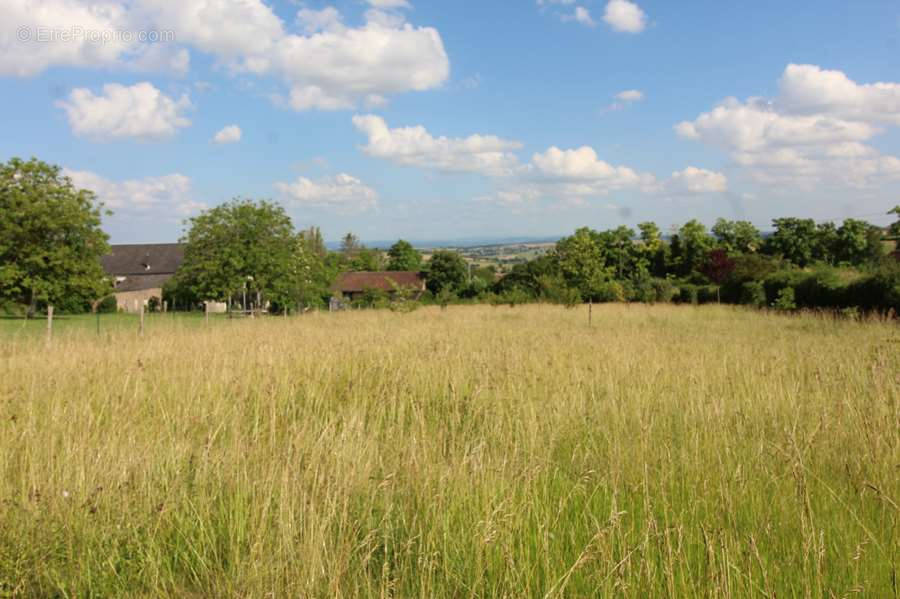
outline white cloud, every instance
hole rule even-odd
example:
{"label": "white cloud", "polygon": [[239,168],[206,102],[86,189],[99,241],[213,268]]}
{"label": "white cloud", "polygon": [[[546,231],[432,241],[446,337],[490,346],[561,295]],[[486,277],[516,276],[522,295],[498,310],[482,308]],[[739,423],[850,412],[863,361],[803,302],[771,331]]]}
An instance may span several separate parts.
{"label": "white cloud", "polygon": [[178,173],[163,176],[114,182],[92,172],[64,169],[64,174],[69,177],[77,188],[92,190],[103,203],[117,214],[133,215],[142,213],[167,214],[175,213],[183,217],[207,208],[206,204],[192,200],[191,182],[189,178]]}
{"label": "white cloud", "polygon": [[629,167],[612,165],[599,159],[594,149],[586,145],[576,149],[562,150],[554,146],[542,153],[535,153],[532,158],[532,163],[543,176],[568,181],[577,186],[588,182],[592,193],[598,190],[606,191],[628,187],[650,187],[656,179],[651,175],[638,173]]}
{"label": "white cloud", "polygon": [[669,192],[678,193],[697,194],[721,192],[726,192],[728,187],[727,178],[724,174],[699,168],[689,166],[681,171],[673,172],[671,178],[667,181],[666,188]]}
{"label": "white cloud", "polygon": [[276,189],[282,194],[294,202],[305,207],[326,209],[335,211],[343,214],[360,213],[376,207],[378,198],[377,192],[357,178],[343,173],[330,178],[325,178],[318,181],[314,181],[304,177],[299,177],[294,183],[286,183],[280,182],[275,184]]}
{"label": "white cloud", "polygon": [[[413,27],[397,9],[410,8],[407,2],[399,0],[372,0],[362,26],[346,27],[339,12],[333,6],[318,10],[303,8],[297,12],[296,27],[300,32],[292,32],[263,0],[105,0],[7,0],[0,4],[0,74],[31,76],[53,66],[100,68],[162,69],[171,72],[185,73],[190,63],[188,47],[204,52],[233,72],[275,77],[285,83],[294,109],[346,109],[372,98],[386,98],[392,94],[433,89],[443,84],[449,76],[449,62],[438,30],[430,27]],[[173,34],[174,40],[154,44],[140,42],[140,38],[116,36],[113,42],[91,43],[80,38],[73,41],[23,42],[16,38],[20,27],[36,33],[39,29],[92,31],[109,33],[151,31]]]}
{"label": "white cloud", "polygon": [[635,3],[628,0],[611,0],[606,4],[603,20],[615,30],[620,32],[635,33],[639,33],[645,29],[646,25],[646,15],[642,9]]}
{"label": "white cloud", "polygon": [[368,143],[362,148],[367,154],[403,165],[423,167],[452,172],[476,172],[492,176],[509,175],[518,167],[518,160],[512,151],[521,147],[519,142],[488,135],[475,134],[464,138],[433,137],[423,126],[406,127],[391,129],[382,118],[374,115],[357,115],[352,118],[356,128],[368,136]]}
{"label": "white cloud", "polygon": [[176,100],[167,96],[147,81],[128,87],[113,83],[104,85],[99,95],[86,88],[75,88],[67,99],[56,103],[65,111],[74,134],[102,141],[127,138],[156,139],[171,137],[180,129],[190,125],[190,121],[183,113],[192,107],[187,94]]}
{"label": "white cloud", "polygon": [[561,17],[563,21],[574,21],[589,27],[593,27],[597,24],[593,19],[588,9],[582,6],[576,6],[571,14],[563,15]]}
{"label": "white cloud", "polygon": [[235,143],[241,140],[242,132],[239,126],[235,125],[228,125],[215,134],[212,142],[219,144],[226,144]]}
{"label": "white cloud", "polygon": [[881,180],[900,177],[899,160],[892,156],[885,156],[865,143],[883,131],[882,126],[900,124],[900,85],[892,83],[858,85],[841,72],[824,70],[810,65],[788,65],[781,79],[779,95],[772,100],[752,97],[743,102],[731,97],[694,120],[677,124],[675,130],[680,136],[718,147],[729,153],[733,160],[760,182],[810,189],[826,181],[855,187],[870,186]]}
{"label": "white cloud", "polygon": [[330,5],[320,10],[303,8],[297,12],[297,21],[305,33],[310,34],[323,31],[334,31],[341,30],[344,26],[342,20],[342,16],[338,10]]}
{"label": "white cloud", "polygon": [[100,68],[117,67],[140,71],[161,70],[178,75],[185,73],[189,64],[189,55],[187,51],[164,42],[152,43],[161,32],[154,30],[149,23],[140,24],[129,6],[120,0],[95,1],[67,0],[4,0],[0,5],[0,74],[24,77],[35,75],[53,66]]}
{"label": "white cloud", "polygon": [[626,90],[616,94],[616,99],[626,102],[634,102],[643,100],[644,96],[643,92],[635,89],[630,90]]}

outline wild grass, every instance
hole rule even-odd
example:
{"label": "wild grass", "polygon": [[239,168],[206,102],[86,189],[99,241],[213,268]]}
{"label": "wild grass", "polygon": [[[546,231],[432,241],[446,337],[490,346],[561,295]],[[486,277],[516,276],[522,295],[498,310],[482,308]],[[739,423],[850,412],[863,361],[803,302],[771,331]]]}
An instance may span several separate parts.
{"label": "wild grass", "polygon": [[103,333],[71,329],[47,347],[41,336],[0,336],[0,596],[13,597],[865,597],[897,597],[900,548],[900,333],[895,323],[842,321],[812,316],[785,317],[727,307],[607,305],[593,309],[593,327],[588,328],[586,309],[567,310],[551,306],[426,308],[409,314],[375,311],[215,322],[207,327],[160,320],[140,338],[129,326]]}

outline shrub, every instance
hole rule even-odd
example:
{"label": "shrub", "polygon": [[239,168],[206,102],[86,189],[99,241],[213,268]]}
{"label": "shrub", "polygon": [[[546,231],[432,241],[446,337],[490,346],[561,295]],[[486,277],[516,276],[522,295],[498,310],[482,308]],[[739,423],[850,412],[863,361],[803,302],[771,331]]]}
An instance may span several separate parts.
{"label": "shrub", "polygon": [[758,281],[747,281],[742,284],[741,288],[740,303],[757,307],[764,307],[766,304],[766,294],[762,282]]}
{"label": "shrub", "polygon": [[797,306],[795,302],[795,295],[793,287],[785,287],[779,290],[777,298],[773,305],[776,309],[784,311],[791,311],[796,310]]}
{"label": "shrub", "polygon": [[97,311],[100,313],[113,313],[117,312],[117,302],[115,296],[109,295],[100,301],[97,307]]}
{"label": "shrub", "polygon": [[669,279],[659,278],[654,278],[651,283],[655,297],[655,301],[664,303],[672,301],[678,293],[678,288]]}

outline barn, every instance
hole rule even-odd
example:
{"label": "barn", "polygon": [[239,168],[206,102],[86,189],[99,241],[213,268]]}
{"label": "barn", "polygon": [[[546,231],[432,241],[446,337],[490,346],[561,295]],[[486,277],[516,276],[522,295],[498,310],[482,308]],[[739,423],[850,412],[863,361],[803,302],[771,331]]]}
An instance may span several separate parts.
{"label": "barn", "polygon": [[161,301],[163,285],[173,277],[184,258],[184,244],[168,243],[166,244],[139,244],[111,245],[111,252],[101,259],[102,266],[113,281],[115,289],[114,293],[119,311],[135,312],[153,298]]}
{"label": "barn", "polygon": [[331,287],[332,296],[338,300],[351,301],[361,298],[368,291],[379,291],[391,296],[401,289],[411,290],[416,298],[426,290],[426,283],[423,273],[412,271],[360,271],[341,273]]}

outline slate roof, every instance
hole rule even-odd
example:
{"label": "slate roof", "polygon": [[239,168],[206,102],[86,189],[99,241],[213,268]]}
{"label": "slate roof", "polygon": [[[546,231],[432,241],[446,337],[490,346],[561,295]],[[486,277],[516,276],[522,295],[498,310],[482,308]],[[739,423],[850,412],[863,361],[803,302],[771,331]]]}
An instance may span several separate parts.
{"label": "slate roof", "polygon": [[165,283],[172,278],[173,274],[166,274],[146,275],[145,274],[128,276],[114,287],[116,293],[122,292],[137,291],[149,289],[162,288]]}
{"label": "slate roof", "polygon": [[392,292],[396,286],[403,287],[411,287],[424,290],[425,280],[421,273],[413,271],[363,271],[361,272],[347,272],[340,274],[335,282],[331,287],[331,291],[346,293],[362,292],[368,289]]}
{"label": "slate roof", "polygon": [[142,244],[112,245],[110,253],[101,259],[102,265],[107,274],[116,276],[141,275],[174,274],[184,259],[184,245],[176,243],[166,244]]}

